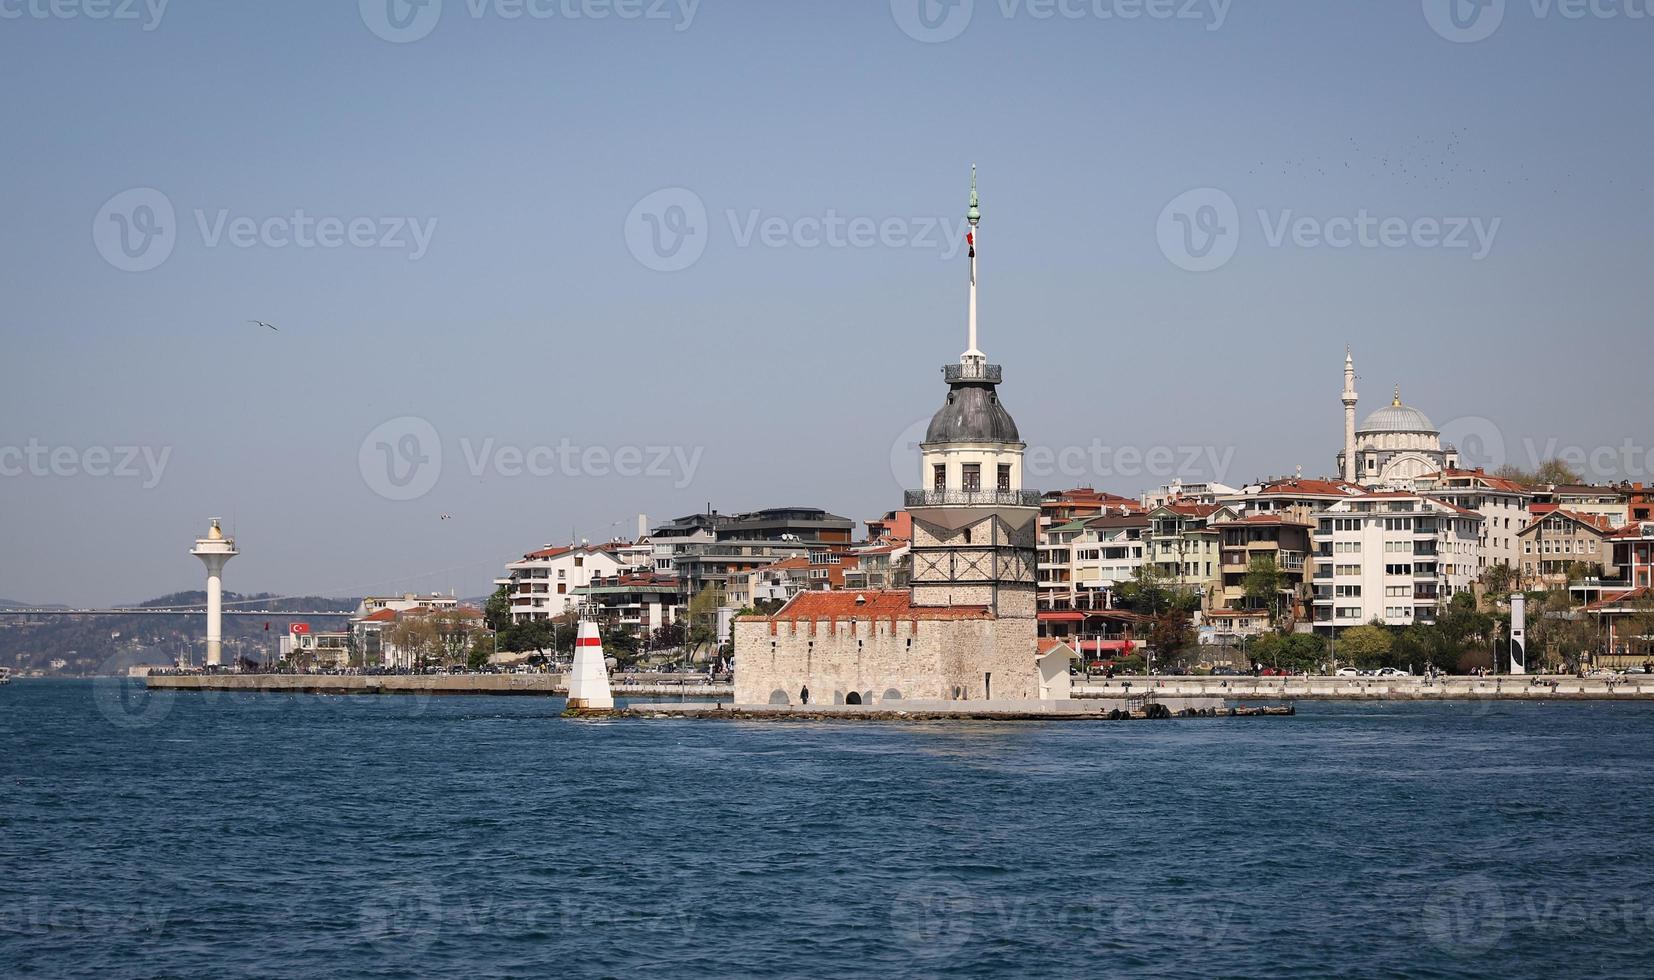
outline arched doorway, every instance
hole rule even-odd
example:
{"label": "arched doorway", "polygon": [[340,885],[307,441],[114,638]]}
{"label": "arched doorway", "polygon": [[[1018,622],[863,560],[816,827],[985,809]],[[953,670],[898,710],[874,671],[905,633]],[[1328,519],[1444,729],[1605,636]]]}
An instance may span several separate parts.
{"label": "arched doorway", "polygon": [[847,694],[844,702],[848,705],[861,705],[863,702],[861,694],[853,691]]}

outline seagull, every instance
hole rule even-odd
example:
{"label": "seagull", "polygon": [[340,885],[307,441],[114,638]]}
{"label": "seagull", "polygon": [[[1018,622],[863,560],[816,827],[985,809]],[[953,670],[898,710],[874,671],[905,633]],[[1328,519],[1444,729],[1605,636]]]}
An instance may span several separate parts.
{"label": "seagull", "polygon": [[444,514],[440,516],[440,521],[449,521],[453,520],[453,516],[450,514]]}
{"label": "seagull", "polygon": [[273,325],[261,320],[249,320],[248,322],[267,328],[273,331],[279,332],[279,329]]}

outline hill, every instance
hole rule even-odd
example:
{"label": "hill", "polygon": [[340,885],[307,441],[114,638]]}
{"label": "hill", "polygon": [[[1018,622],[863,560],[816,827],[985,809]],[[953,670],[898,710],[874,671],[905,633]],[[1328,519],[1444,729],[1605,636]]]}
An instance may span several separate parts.
{"label": "hill", "polygon": [[[198,665],[204,658],[205,615],[193,614],[63,615],[32,617],[0,617],[0,664],[22,673],[37,672],[53,676],[82,676],[123,672],[128,664],[171,664],[183,653]],[[251,601],[256,608],[273,610],[271,618],[228,616],[223,620],[226,658],[241,656],[256,659],[274,655],[280,636],[286,633],[291,623],[305,621],[301,616],[280,616],[280,611],[352,612],[360,600],[315,597],[279,598],[269,594],[224,593],[226,607]],[[205,605],[205,592],[182,592],[145,601],[132,608]],[[317,628],[344,621],[340,619],[318,622]],[[13,603],[5,608],[45,608]]]}

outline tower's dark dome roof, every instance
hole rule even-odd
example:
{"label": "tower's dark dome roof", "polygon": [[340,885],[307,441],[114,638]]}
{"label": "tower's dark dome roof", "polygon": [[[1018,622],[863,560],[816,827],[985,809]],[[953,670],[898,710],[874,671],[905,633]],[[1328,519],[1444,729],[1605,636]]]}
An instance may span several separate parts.
{"label": "tower's dark dome roof", "polygon": [[951,386],[946,404],[934,415],[927,431],[925,443],[1021,443],[1016,423],[999,401],[993,385],[962,383]]}

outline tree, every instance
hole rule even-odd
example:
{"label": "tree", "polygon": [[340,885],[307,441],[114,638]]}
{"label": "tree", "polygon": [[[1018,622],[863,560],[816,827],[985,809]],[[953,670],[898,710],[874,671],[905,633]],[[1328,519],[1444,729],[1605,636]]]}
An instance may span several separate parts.
{"label": "tree", "polygon": [[1616,638],[1629,655],[1649,658],[1654,652],[1654,596],[1646,592],[1629,604],[1632,612],[1618,624],[1615,630]]}
{"label": "tree", "polygon": [[1513,465],[1502,466],[1495,472],[1495,476],[1531,486],[1577,484],[1583,482],[1581,475],[1565,462],[1554,458],[1539,464],[1534,470],[1525,470]]}
{"label": "tree", "polygon": [[718,612],[724,605],[724,594],[720,591],[709,588],[701,591],[691,598],[688,608],[689,632],[689,642],[696,648],[717,642],[717,626]]}
{"label": "tree", "polygon": [[1348,629],[1338,637],[1337,650],[1340,658],[1358,667],[1369,669],[1384,666],[1393,646],[1393,640],[1389,631],[1381,625],[1375,623]]}
{"label": "tree", "polygon": [[682,648],[687,639],[687,631],[681,623],[674,622],[664,624],[656,629],[650,634],[647,645],[649,650],[669,650]]}
{"label": "tree", "polygon": [[1132,579],[1120,586],[1121,599],[1128,609],[1150,616],[1160,615],[1170,609],[1173,604],[1172,590],[1167,587],[1165,576],[1148,563],[1143,563],[1136,568]]}
{"label": "tree", "polygon": [[501,584],[486,601],[484,609],[484,619],[488,628],[498,633],[503,632],[512,625],[512,620],[510,596],[511,591],[509,586]]}
{"label": "tree", "polygon": [[1288,585],[1288,577],[1278,566],[1273,555],[1259,555],[1252,559],[1243,580],[1245,594],[1251,608],[1269,608],[1272,622],[1279,619],[1279,601],[1281,593]]}
{"label": "tree", "polygon": [[1514,583],[1514,571],[1508,564],[1498,563],[1487,567],[1482,576],[1482,583],[1486,595],[1497,601],[1501,601],[1506,598]]}
{"label": "tree", "polygon": [[491,657],[496,651],[496,645],[498,641],[498,634],[489,632],[478,632],[473,639],[467,659],[467,669],[474,672],[488,665]]}
{"label": "tree", "polygon": [[385,640],[399,651],[401,660],[410,663],[415,669],[423,670],[431,657],[439,654],[441,647],[437,629],[427,616],[410,611],[400,614],[396,622],[385,634]]}
{"label": "tree", "polygon": [[1148,643],[1161,667],[1174,670],[1181,662],[1183,652],[1193,643],[1193,631],[1189,615],[1179,610],[1167,610],[1151,619]]}

